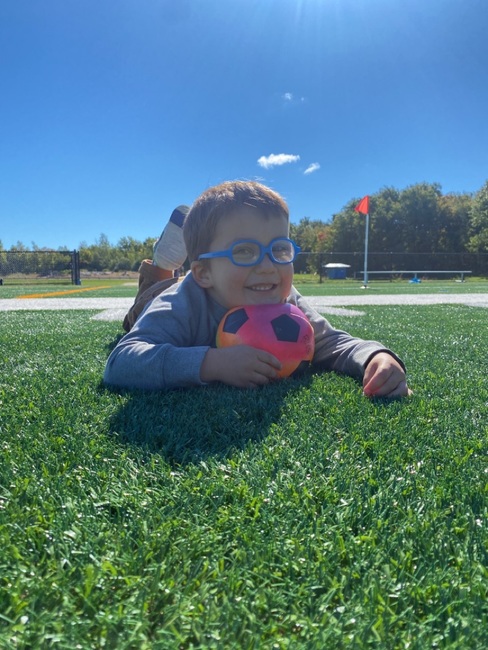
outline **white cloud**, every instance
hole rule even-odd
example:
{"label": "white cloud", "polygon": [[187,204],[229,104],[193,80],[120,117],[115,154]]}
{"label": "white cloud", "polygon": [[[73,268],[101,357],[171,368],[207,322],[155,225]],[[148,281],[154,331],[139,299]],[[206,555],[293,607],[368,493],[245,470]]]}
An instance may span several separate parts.
{"label": "white cloud", "polygon": [[284,106],[297,106],[300,104],[304,104],[308,99],[304,96],[297,96],[291,92],[285,92],[280,96]]}
{"label": "white cloud", "polygon": [[321,167],[319,163],[311,163],[303,173],[307,175],[310,174],[320,169],[320,167]]}
{"label": "white cloud", "polygon": [[299,155],[286,154],[282,153],[280,154],[271,154],[268,156],[261,156],[257,161],[260,166],[266,169],[276,166],[284,165],[284,164],[296,162],[300,159]]}

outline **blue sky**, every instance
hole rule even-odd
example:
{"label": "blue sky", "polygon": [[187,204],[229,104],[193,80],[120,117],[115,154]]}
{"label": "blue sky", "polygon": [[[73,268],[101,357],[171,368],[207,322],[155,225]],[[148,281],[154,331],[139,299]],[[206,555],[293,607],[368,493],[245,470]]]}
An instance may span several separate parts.
{"label": "blue sky", "polygon": [[259,179],[279,191],[288,201],[294,223],[306,216],[327,221],[352,198],[374,193],[386,186],[402,188],[421,181],[441,183],[443,192],[477,191],[488,178],[488,3],[483,0],[1,0],[0,11],[0,239],[6,249],[20,241],[27,246],[78,248],[81,243],[93,244],[103,232],[114,245],[125,235],[141,240],[158,235],[174,206],[190,202],[207,187],[234,178]]}

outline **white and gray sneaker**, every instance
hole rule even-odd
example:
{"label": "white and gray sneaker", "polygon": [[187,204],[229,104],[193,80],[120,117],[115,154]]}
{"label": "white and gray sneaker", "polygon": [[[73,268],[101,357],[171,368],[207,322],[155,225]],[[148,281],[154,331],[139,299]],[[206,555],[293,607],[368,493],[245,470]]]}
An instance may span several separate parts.
{"label": "white and gray sneaker", "polygon": [[189,207],[185,205],[180,205],[173,211],[167,224],[163,230],[159,238],[154,245],[153,252],[153,264],[163,269],[172,270],[180,268],[183,264],[187,256],[187,253],[183,237],[183,232],[182,228],[184,220],[189,211]]}

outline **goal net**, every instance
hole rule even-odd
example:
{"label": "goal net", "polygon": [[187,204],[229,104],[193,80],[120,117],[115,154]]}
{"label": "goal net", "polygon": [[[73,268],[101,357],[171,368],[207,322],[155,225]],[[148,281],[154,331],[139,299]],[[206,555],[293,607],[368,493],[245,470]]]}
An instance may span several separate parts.
{"label": "goal net", "polygon": [[9,284],[48,283],[80,284],[79,251],[7,251],[1,250],[0,255],[0,284]]}

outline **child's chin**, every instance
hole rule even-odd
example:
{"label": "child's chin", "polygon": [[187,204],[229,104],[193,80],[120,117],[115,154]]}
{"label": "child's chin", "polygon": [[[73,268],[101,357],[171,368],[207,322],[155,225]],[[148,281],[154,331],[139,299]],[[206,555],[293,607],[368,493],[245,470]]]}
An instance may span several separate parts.
{"label": "child's chin", "polygon": [[267,295],[269,296],[264,295],[262,296],[260,295],[255,297],[254,296],[246,303],[252,305],[260,305],[279,304],[285,301],[278,296]]}
{"label": "child's chin", "polygon": [[265,304],[280,304],[286,300],[275,290],[257,292],[259,291],[247,291],[244,297],[246,301],[245,305],[246,304],[254,305]]}

